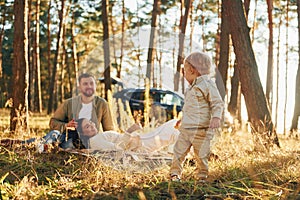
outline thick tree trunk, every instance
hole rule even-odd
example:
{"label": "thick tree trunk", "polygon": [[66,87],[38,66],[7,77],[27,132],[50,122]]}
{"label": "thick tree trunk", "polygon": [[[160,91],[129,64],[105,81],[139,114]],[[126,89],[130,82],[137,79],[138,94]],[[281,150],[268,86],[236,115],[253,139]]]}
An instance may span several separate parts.
{"label": "thick tree trunk", "polygon": [[154,60],[153,60],[155,52],[155,48],[156,32],[157,20],[157,16],[159,13],[160,0],[154,0],[153,8],[151,25],[151,29],[149,43],[148,51],[147,64],[146,78],[150,79],[149,80],[150,87],[154,85]]}
{"label": "thick tree trunk", "polygon": [[275,144],[279,147],[279,142],[276,133],[274,129],[273,124],[261,83],[258,72],[258,68],[255,60],[255,56],[252,48],[249,33],[249,28],[247,25],[246,18],[244,13],[242,1],[232,0],[223,1],[224,7],[224,11],[229,14],[230,28],[230,32],[231,34],[239,72],[241,84],[241,89],[244,96],[248,113],[249,122],[251,123],[252,127],[252,132],[257,135],[263,140],[263,144],[268,148],[271,144]]}
{"label": "thick tree trunk", "polygon": [[[233,117],[239,121],[240,124],[242,122],[241,115],[241,95],[242,97],[241,90],[241,86],[239,78],[238,66],[236,65],[239,63],[234,62],[234,73],[232,77],[231,78],[231,90],[230,95],[231,93],[230,100],[228,106],[228,110]],[[248,20],[248,16],[250,4],[250,0],[245,0],[244,3],[245,12],[246,16],[246,20]],[[227,26],[229,26],[229,23],[228,21]],[[229,27],[227,28],[230,29]]]}
{"label": "thick tree trunk", "polygon": [[[298,121],[300,114],[300,51],[298,51],[298,59],[299,59],[298,63],[298,67],[296,79],[295,94],[295,104],[294,111],[291,128],[289,129],[292,131],[297,131],[298,125]],[[298,17],[298,47],[300,47],[300,0],[297,0],[297,11]]]}
{"label": "thick tree trunk", "polygon": [[111,90],[111,84],[110,65],[110,52],[109,37],[109,33],[108,14],[108,1],[106,0],[102,0],[102,15],[103,33],[103,40],[104,58],[104,68],[105,86],[105,97],[107,100],[108,96],[108,90]]}
{"label": "thick tree trunk", "polygon": [[28,64],[28,56],[27,52],[28,48],[28,39],[27,24],[28,14],[27,16],[28,8],[28,4],[27,0],[14,0],[14,16],[15,18],[14,23],[14,27],[13,56],[14,54],[13,61],[13,93],[12,91],[13,105],[10,115],[10,130],[13,131],[21,130],[22,131],[28,131],[28,73],[29,69]]}

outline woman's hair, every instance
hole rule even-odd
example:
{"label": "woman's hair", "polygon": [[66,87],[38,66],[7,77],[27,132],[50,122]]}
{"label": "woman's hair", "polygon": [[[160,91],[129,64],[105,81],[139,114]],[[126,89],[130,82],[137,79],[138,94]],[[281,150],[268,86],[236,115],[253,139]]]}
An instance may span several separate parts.
{"label": "woman's hair", "polygon": [[195,68],[201,75],[210,74],[210,70],[212,66],[212,62],[210,57],[206,54],[202,52],[193,52],[184,59],[184,62],[187,62]]}
{"label": "woman's hair", "polygon": [[78,123],[77,128],[77,132],[82,135],[83,135],[83,129],[82,125],[83,121],[85,118],[81,118],[75,121]]}
{"label": "woman's hair", "polygon": [[76,121],[78,124],[77,123],[77,127],[76,129],[79,135],[80,139],[82,143],[85,147],[85,148],[89,149],[89,137],[85,136],[83,132],[83,127],[82,125],[83,121],[87,118],[79,118],[81,119],[77,119]]}

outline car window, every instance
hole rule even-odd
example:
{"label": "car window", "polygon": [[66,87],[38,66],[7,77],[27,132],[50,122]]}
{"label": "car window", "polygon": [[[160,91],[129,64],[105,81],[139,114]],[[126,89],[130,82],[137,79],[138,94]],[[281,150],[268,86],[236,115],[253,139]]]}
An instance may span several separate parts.
{"label": "car window", "polygon": [[145,96],[144,98],[144,92],[133,92],[131,96],[131,99],[140,100],[144,100]]}
{"label": "car window", "polygon": [[173,105],[175,104],[179,106],[181,105],[181,99],[175,95],[170,93],[164,93],[166,94],[161,94],[161,102],[162,104]]}

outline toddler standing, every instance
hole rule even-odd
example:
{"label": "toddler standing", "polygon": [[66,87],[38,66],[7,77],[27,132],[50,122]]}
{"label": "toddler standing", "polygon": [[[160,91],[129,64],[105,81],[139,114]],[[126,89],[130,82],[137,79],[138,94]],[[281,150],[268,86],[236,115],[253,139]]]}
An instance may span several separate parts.
{"label": "toddler standing", "polygon": [[209,77],[210,70],[212,66],[212,62],[209,56],[201,52],[194,52],[185,58],[184,65],[183,74],[190,86],[185,93],[185,102],[183,108],[183,114],[180,129],[179,127],[180,133],[178,139],[174,147],[174,154],[170,170],[171,180],[174,181],[179,181],[182,170],[182,164],[191,147],[193,147],[196,164],[195,178],[204,182],[208,175],[208,158],[210,151],[210,142],[214,135],[214,129],[219,128],[224,107],[224,103],[221,97],[214,81]]}

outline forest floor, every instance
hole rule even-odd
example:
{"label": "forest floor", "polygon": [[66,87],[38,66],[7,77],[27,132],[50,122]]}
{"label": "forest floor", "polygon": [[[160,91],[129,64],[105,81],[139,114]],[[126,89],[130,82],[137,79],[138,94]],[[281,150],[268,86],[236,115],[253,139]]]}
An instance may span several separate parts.
{"label": "forest floor", "polygon": [[[300,139],[296,137],[289,137],[279,134],[280,148],[274,147],[268,151],[257,148],[257,144],[253,142],[251,134],[246,131],[228,132],[224,130],[213,149],[214,156],[209,160],[210,174],[207,183],[199,183],[193,179],[194,163],[192,159],[185,162],[183,174],[181,182],[170,182],[168,174],[170,159],[163,159],[137,160],[129,154],[123,155],[122,159],[107,159],[107,156],[94,156],[64,151],[55,147],[44,153],[38,153],[34,145],[28,146],[15,145],[11,147],[0,146],[0,199],[300,199]],[[0,110],[0,139],[11,138],[20,139],[43,136],[48,130],[49,116],[33,114],[30,118],[31,133],[18,132],[13,135],[8,131],[9,119],[9,112]]]}

